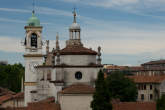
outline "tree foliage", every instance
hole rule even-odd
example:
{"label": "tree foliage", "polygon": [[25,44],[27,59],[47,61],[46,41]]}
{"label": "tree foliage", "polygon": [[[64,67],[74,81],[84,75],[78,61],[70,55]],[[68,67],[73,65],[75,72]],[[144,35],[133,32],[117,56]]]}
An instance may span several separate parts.
{"label": "tree foliage", "polygon": [[98,77],[95,83],[95,92],[93,96],[93,101],[91,102],[91,106],[92,110],[112,110],[112,106],[110,102],[110,99],[106,83],[104,79],[104,73],[100,70],[98,74]]}
{"label": "tree foliage", "polygon": [[125,102],[136,101],[137,95],[137,91],[136,84],[130,79],[125,77],[125,72],[117,71],[116,71],[112,73],[107,77],[106,82],[107,82],[108,90],[112,98],[116,99],[120,99],[120,101]]}
{"label": "tree foliage", "polygon": [[165,110],[165,93],[164,96],[163,94],[161,98],[157,100],[157,110]]}
{"label": "tree foliage", "polygon": [[21,89],[21,83],[24,73],[24,66],[23,68],[22,64],[16,64],[12,65],[8,64],[9,65],[0,65],[0,86],[4,88],[8,88],[10,90],[15,92],[19,92]]}

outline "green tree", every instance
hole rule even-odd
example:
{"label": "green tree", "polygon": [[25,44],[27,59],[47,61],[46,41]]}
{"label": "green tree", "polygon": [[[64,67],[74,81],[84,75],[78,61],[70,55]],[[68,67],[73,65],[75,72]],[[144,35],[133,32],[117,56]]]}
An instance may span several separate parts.
{"label": "green tree", "polygon": [[16,64],[12,65],[8,64],[10,65],[0,65],[0,85],[1,87],[10,89],[11,91],[18,92],[21,90],[21,82],[24,75],[24,66],[23,68],[22,64]]}
{"label": "green tree", "polygon": [[165,93],[164,96],[163,94],[161,98],[157,100],[157,110],[165,110]]}
{"label": "green tree", "polygon": [[125,76],[125,72],[117,71],[113,72],[106,78],[106,80],[109,92],[112,98],[116,99],[120,99],[120,101],[125,102],[136,101],[137,95],[137,91],[136,84],[130,79],[126,77]]}
{"label": "green tree", "polygon": [[91,106],[92,110],[112,110],[112,104],[110,103],[110,99],[108,91],[105,80],[104,79],[104,73],[100,70],[98,74],[98,77],[95,83],[95,92],[93,96],[93,101],[91,102]]}

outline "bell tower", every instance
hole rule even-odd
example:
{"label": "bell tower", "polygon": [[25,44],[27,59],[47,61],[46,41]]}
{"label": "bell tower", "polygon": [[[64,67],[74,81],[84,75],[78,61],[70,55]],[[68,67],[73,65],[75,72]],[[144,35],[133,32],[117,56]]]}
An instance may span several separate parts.
{"label": "bell tower", "polygon": [[25,88],[24,94],[25,98],[25,104],[24,104],[26,107],[29,102],[33,102],[35,100],[33,96],[34,96],[34,92],[37,88],[37,74],[35,66],[40,65],[43,63],[42,45],[42,26],[40,24],[40,20],[35,16],[35,12],[33,10],[32,14],[32,18],[31,16],[28,21],[26,26],[25,27],[26,35],[24,43],[25,51],[24,55],[25,67],[25,80],[24,84]]}
{"label": "bell tower", "polygon": [[25,27],[26,33],[25,44],[24,42],[25,48],[26,55],[27,54],[35,54],[33,53],[37,54],[41,54],[42,52],[42,35],[41,37],[42,30],[42,26],[40,26],[40,22],[38,18],[35,16],[35,12],[33,10],[32,15],[32,16],[28,21],[27,27],[26,25]]}

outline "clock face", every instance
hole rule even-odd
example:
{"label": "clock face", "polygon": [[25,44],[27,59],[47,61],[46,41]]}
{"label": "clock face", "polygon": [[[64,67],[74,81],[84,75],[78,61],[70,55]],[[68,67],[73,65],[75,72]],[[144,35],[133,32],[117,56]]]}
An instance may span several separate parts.
{"label": "clock face", "polygon": [[35,73],[35,67],[39,65],[38,62],[31,62],[29,65],[29,70],[34,73]]}

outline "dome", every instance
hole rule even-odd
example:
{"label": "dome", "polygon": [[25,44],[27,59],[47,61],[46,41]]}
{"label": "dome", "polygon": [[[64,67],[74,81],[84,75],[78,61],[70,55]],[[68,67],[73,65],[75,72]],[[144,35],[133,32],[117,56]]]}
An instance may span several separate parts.
{"label": "dome", "polygon": [[32,16],[33,17],[30,17],[27,24],[29,25],[27,26],[40,26],[40,21],[35,15],[33,11]]}
{"label": "dome", "polygon": [[80,25],[79,24],[74,22],[69,28],[70,29],[80,29]]}

